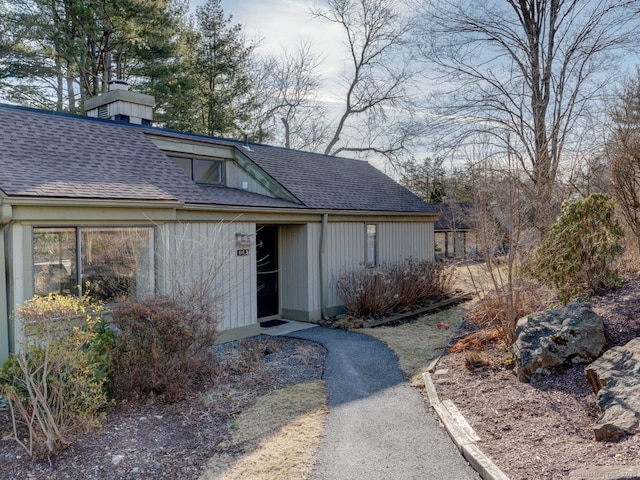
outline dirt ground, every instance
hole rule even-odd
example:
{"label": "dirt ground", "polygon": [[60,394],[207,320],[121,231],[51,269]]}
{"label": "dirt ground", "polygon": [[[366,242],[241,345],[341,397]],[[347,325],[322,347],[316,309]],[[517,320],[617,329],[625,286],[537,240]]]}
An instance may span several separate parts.
{"label": "dirt ground", "polygon": [[[320,379],[322,375],[325,353],[325,349],[311,342],[289,338],[261,336],[216,347],[216,357],[220,373],[186,400],[172,405],[162,405],[150,399],[117,405],[108,415],[102,431],[82,436],[70,447],[55,457],[30,459],[15,441],[0,441],[0,480],[6,480],[175,479],[197,479],[211,456],[222,454],[235,455],[243,452],[229,451],[229,439],[237,417],[268,393],[288,386]],[[0,439],[11,432],[10,414],[7,407],[0,407]]]}
{"label": "dirt ground", "polygon": [[[600,414],[595,398],[584,376],[584,365],[577,365],[567,371],[555,374],[533,384],[520,383],[510,369],[499,366],[506,358],[505,350],[498,349],[487,353],[486,361],[498,364],[497,368],[479,367],[471,370],[466,367],[463,353],[444,355],[437,368],[448,372],[433,376],[440,399],[452,399],[482,439],[481,448],[511,480],[568,478],[570,472],[590,466],[637,467],[640,473],[640,435],[626,437],[617,442],[606,443],[594,441],[592,425]],[[603,317],[609,347],[624,344],[640,334],[640,278],[635,278],[622,287],[588,301],[596,313]]]}
{"label": "dirt ground", "polygon": [[[149,400],[118,405],[108,416],[103,431],[84,436],[68,449],[52,459],[40,458],[32,460],[13,441],[0,441],[0,480],[69,479],[194,479],[200,476],[208,459],[216,455],[236,455],[230,438],[237,418],[262,396],[285,386],[321,379],[325,351],[318,345],[300,340],[281,338],[259,337],[220,346],[216,352],[221,374],[183,403],[165,406]],[[480,447],[512,480],[527,479],[536,480],[567,478],[571,471],[588,466],[640,466],[640,435],[628,437],[614,443],[602,443],[594,441],[591,426],[599,414],[595,399],[584,377],[583,366],[579,365],[566,372],[556,374],[534,384],[520,384],[510,370],[504,367],[467,369],[462,354],[447,354],[441,360],[437,368],[448,373],[434,376],[440,399],[452,399],[483,440]],[[621,288],[589,301],[595,311],[604,318],[609,346],[621,345],[640,334],[640,279],[636,278]],[[0,406],[0,438],[11,431],[8,408]],[[506,357],[506,351],[494,350],[491,359],[499,366]],[[425,332],[437,328],[426,321]],[[202,401],[205,392],[209,401]]]}

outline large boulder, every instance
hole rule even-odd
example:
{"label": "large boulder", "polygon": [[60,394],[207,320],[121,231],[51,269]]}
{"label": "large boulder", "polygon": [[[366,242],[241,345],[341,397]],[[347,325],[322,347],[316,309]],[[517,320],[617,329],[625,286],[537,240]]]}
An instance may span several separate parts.
{"label": "large boulder", "polygon": [[607,441],[617,441],[621,436],[633,434],[637,432],[640,419],[640,338],[635,338],[623,346],[614,347],[604,353],[602,357],[590,364],[585,370],[585,375],[597,397],[598,404],[604,411],[594,426],[594,433],[596,440]]}
{"label": "large boulder", "polygon": [[557,309],[533,313],[519,320],[515,331],[516,339],[513,347],[515,358],[515,372],[519,380],[523,382],[535,381],[544,375],[572,364],[581,362],[590,363],[602,353],[605,343],[604,327],[602,319],[587,306],[575,303]]}

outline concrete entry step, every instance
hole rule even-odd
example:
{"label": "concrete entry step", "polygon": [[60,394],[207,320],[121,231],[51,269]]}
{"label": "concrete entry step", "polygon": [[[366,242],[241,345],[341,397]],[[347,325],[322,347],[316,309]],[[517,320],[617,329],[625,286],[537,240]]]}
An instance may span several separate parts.
{"label": "concrete entry step", "polygon": [[291,320],[276,319],[274,320],[268,320],[260,323],[261,327],[260,330],[261,334],[273,336],[279,336],[288,334],[297,331],[317,327],[318,325],[312,323],[295,321]]}

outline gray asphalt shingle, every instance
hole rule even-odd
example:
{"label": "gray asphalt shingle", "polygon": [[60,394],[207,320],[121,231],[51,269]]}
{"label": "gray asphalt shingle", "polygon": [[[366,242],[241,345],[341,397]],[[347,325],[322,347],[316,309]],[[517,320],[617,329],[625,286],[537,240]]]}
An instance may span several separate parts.
{"label": "gray asphalt shingle", "polygon": [[[0,105],[0,189],[8,196],[93,199],[176,201],[193,204],[226,205],[256,207],[432,213],[436,210],[366,162],[250,143],[250,150],[244,149],[241,142],[91,119],[85,117]],[[237,189],[200,187],[192,181],[147,137],[147,133],[230,146],[237,149],[298,200],[299,204]]]}

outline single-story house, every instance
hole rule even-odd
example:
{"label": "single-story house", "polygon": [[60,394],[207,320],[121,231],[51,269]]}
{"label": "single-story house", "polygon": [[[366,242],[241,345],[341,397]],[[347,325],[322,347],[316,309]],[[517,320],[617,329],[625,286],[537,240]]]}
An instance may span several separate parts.
{"label": "single-story house", "polygon": [[473,257],[477,255],[475,242],[471,230],[471,215],[472,205],[468,203],[452,202],[434,204],[434,206],[440,214],[434,226],[435,244],[436,256],[439,258],[458,258]]}
{"label": "single-story house", "polygon": [[206,294],[214,293],[220,301],[222,342],[259,334],[259,321],[276,317],[310,322],[342,311],[334,286],[337,276],[344,270],[384,261],[393,262],[411,258],[434,259],[434,224],[438,211],[366,162],[257,144],[166,130],[151,126],[153,97],[123,89],[115,89],[85,102],[88,117],[0,104],[0,361],[15,349],[17,330],[12,314],[14,307],[36,294],[59,293],[76,294],[87,289],[106,304],[156,293],[165,294],[200,285]]}

